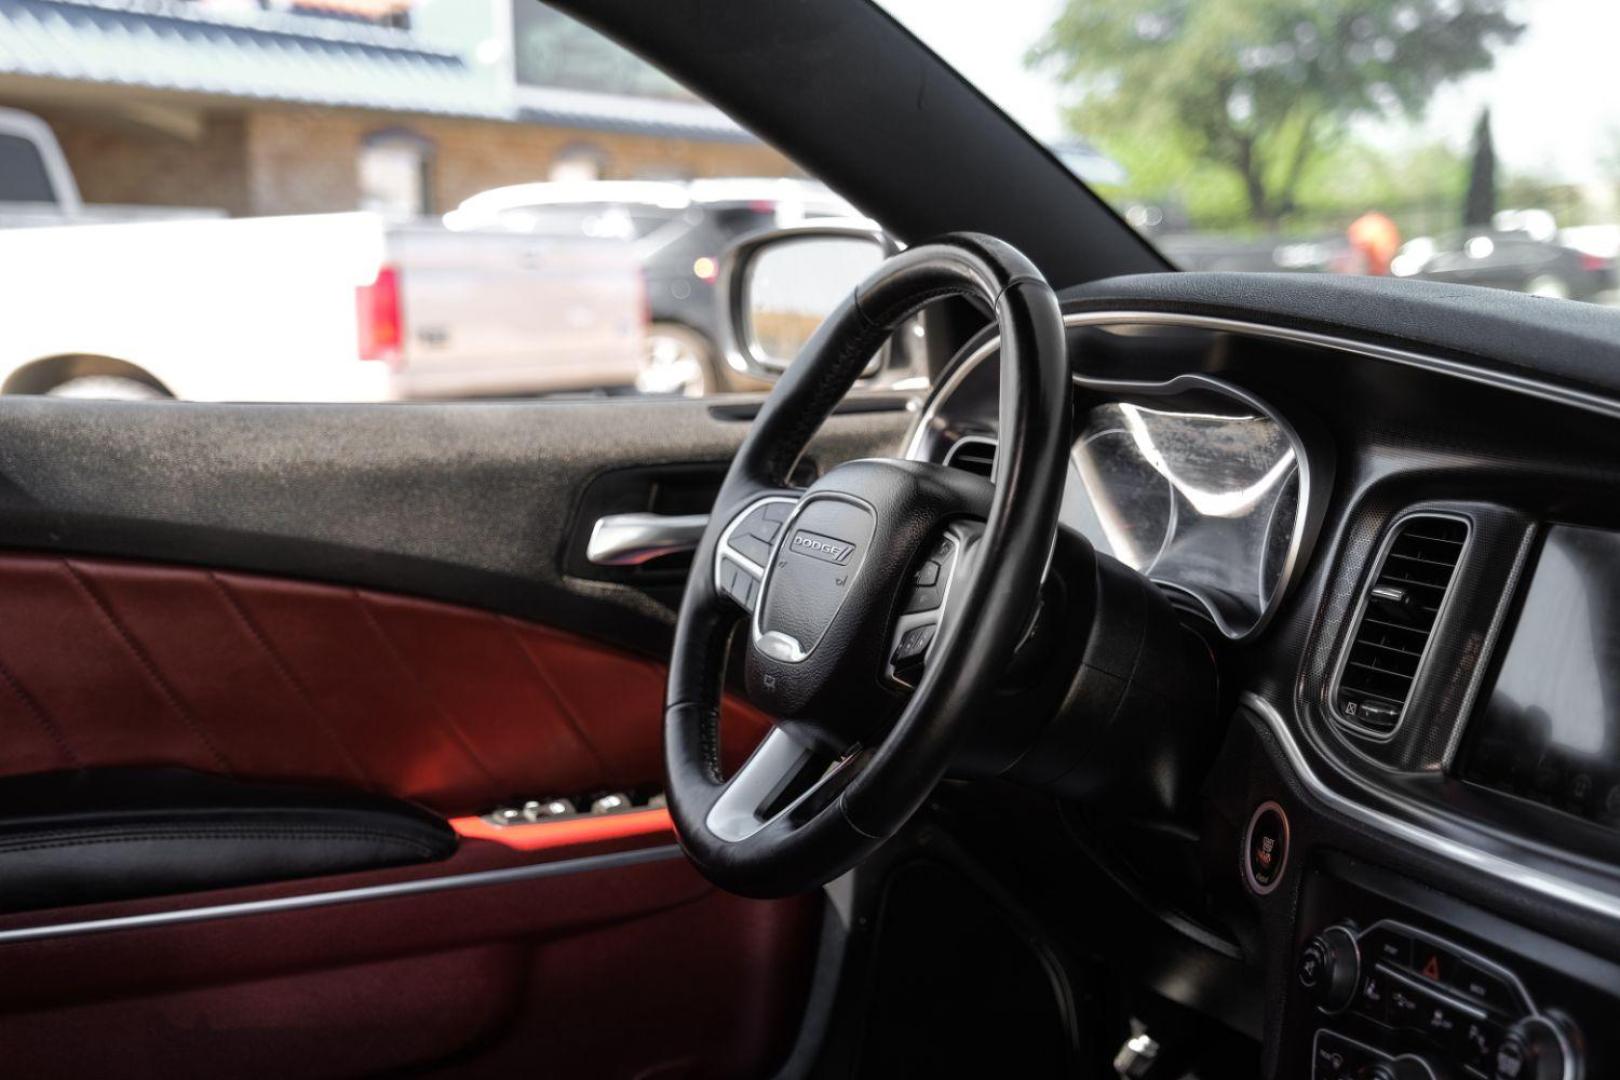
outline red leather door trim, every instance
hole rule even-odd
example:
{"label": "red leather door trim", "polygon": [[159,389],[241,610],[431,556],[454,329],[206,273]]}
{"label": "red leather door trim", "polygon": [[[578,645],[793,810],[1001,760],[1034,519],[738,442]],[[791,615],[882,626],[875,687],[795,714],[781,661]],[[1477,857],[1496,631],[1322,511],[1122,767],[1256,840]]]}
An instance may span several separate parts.
{"label": "red leather door trim", "polygon": [[[608,870],[246,917],[0,944],[0,1038],[8,1077],[353,1076],[410,1068],[436,1075],[677,1076],[765,1076],[786,1050],[803,1004],[819,898],[766,902],[745,900],[712,890],[682,858],[672,858]],[[215,902],[271,889],[215,894]]]}
{"label": "red leather door trim", "polygon": [[[713,891],[677,854],[547,877],[480,874],[669,842],[668,814],[650,811],[499,830],[470,816],[520,797],[563,796],[657,784],[661,777],[662,665],[533,624],[444,604],[334,586],[188,568],[13,553],[0,558],[0,775],[99,765],[181,765],[257,779],[347,784],[414,799],[457,819],[465,841],[451,860],[360,874],[0,916],[0,931],[40,930],[0,941],[0,1035],[8,1076],[347,1076],[405,1069],[450,1075],[749,1076],[767,1073],[792,1038],[812,953],[819,898],[755,903]],[[219,910],[233,905],[454,876],[474,884],[315,906]],[[726,713],[728,758],[747,752],[768,722],[736,703]],[[155,923],[140,917],[195,908],[196,921]]]}
{"label": "red leather door trim", "polygon": [[[91,765],[176,764],[259,779],[341,783],[413,799],[447,814],[475,814],[514,797],[560,796],[660,782],[662,665],[516,619],[439,603],[346,588],[234,573],[103,560],[15,554],[0,559],[0,775]],[[728,757],[747,751],[765,730],[764,717],[734,702],[726,714]]]}

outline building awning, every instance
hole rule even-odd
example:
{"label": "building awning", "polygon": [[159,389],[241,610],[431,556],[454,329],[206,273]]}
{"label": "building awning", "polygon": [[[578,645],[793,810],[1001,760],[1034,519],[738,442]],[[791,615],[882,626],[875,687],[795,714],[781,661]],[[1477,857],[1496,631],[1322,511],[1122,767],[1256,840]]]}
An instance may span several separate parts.
{"label": "building awning", "polygon": [[426,45],[404,30],[273,11],[213,9],[176,0],[5,0],[0,5],[0,74],[292,103],[467,116],[504,116],[485,80],[457,54]]}
{"label": "building awning", "polygon": [[175,0],[0,0],[0,74],[216,97],[498,120],[711,141],[753,141],[753,137],[708,104],[539,87],[518,87],[515,105],[462,54],[426,43],[406,30],[357,21],[246,7],[222,7]]}

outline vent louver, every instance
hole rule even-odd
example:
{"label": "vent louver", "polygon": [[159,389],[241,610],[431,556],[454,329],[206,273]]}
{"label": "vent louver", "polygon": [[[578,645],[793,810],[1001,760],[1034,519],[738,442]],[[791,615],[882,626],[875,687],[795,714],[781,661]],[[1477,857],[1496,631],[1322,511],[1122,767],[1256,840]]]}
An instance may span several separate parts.
{"label": "vent louver", "polygon": [[948,452],[944,463],[949,466],[987,478],[992,479],[997,448],[995,441],[981,437],[969,436],[958,440]]}
{"label": "vent louver", "polygon": [[1379,736],[1393,732],[1402,717],[1468,536],[1468,526],[1462,521],[1445,517],[1413,516],[1399,524],[1368,589],[1339,680],[1335,705],[1341,721]]}

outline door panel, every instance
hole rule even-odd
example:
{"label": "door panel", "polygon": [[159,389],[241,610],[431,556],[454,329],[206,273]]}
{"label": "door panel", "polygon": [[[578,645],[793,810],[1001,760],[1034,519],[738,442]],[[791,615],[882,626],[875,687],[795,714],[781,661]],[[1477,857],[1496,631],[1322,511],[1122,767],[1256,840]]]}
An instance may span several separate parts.
{"label": "door panel", "polygon": [[[614,469],[729,461],[745,433],[759,399],[731,398],[714,401],[513,402],[376,405],[225,405],[0,398],[0,540],[6,548],[114,556],[274,574],[445,600],[530,619],[662,656],[669,644],[670,596],[660,603],[632,585],[577,580],[563,572],[563,556],[576,527],[574,506],[591,479]],[[826,423],[806,457],[819,469],[857,457],[897,453],[911,415],[900,398],[865,402]]]}
{"label": "door panel", "polygon": [[803,997],[818,908],[812,898],[771,902],[745,901],[713,890],[670,848],[665,857],[630,866],[308,909],[0,943],[0,958],[10,974],[0,997],[0,1044],[7,1048],[7,1074],[32,1077],[357,1076],[409,1067],[433,1074],[599,1076],[754,1076],[766,1073],[790,1041]]}
{"label": "door panel", "polygon": [[[662,665],[512,617],[370,591],[237,573],[73,557],[0,554],[0,775],[116,765],[177,765],[249,779],[334,783],[411,799],[448,815],[483,813],[515,798],[572,796],[657,785],[661,777]],[[729,753],[746,753],[769,722],[739,701],[726,713]]]}
{"label": "door panel", "polygon": [[[597,512],[578,503],[606,475],[718,477],[756,406],[749,398],[718,402],[504,403],[401,406],[223,406],[0,399],[0,709],[0,776],[100,765],[178,765],[250,779],[365,788],[416,801],[454,820],[461,848],[443,862],[247,887],[0,915],[0,1042],[18,1075],[364,1075],[404,1068],[437,1075],[750,1076],[768,1073],[794,1036],[820,923],[819,897],[757,903],[717,893],[686,864],[660,811],[500,830],[473,816],[516,798],[579,795],[660,784],[663,663],[680,575],[583,577],[568,561]],[[895,401],[835,416],[810,452],[811,468],[897,450],[910,415]],[[764,730],[765,718],[732,703],[723,740],[738,758]],[[673,496],[648,484],[649,511]],[[682,507],[704,497],[683,480]]]}
{"label": "door panel", "polygon": [[[681,858],[663,810],[501,828],[473,815],[454,819],[463,847],[446,862],[200,893],[0,915],[0,962],[12,976],[0,990],[0,1039],[28,1076],[349,1076],[407,1067],[469,1075],[540,1065],[561,1075],[753,1075],[781,1053],[793,1030],[815,928],[812,901],[745,902],[714,891]],[[659,784],[663,666],[625,652],[504,615],[363,590],[231,572],[54,555],[0,554],[0,774],[115,765],[174,764],[251,779],[357,786],[413,799],[449,815],[471,815],[524,795],[562,795]],[[723,737],[734,760],[756,743],[768,721],[743,703],[730,702]]]}

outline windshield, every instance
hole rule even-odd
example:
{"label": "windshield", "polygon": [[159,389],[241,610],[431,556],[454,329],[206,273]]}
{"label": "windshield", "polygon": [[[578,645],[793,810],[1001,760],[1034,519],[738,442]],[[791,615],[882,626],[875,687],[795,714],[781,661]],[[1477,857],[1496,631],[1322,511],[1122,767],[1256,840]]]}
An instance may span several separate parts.
{"label": "windshield", "polygon": [[1580,300],[1616,303],[1616,257],[1620,252],[1620,97],[1605,85],[1620,35],[1620,4],[1565,0],[1001,0],[990,19],[983,6],[922,0],[879,0],[880,4],[1043,143],[1178,266],[1188,269],[1357,273],[1475,284]]}

